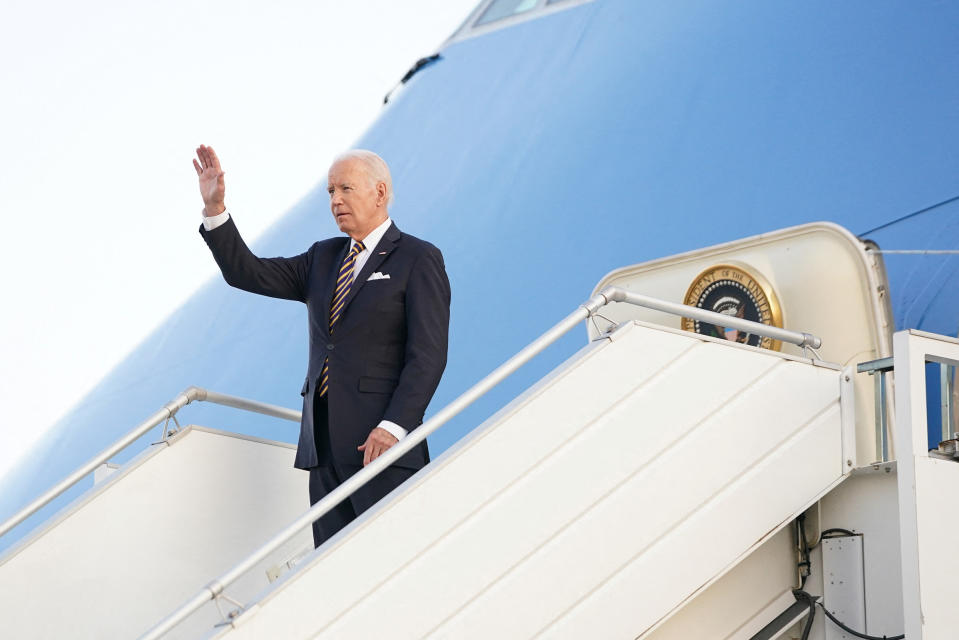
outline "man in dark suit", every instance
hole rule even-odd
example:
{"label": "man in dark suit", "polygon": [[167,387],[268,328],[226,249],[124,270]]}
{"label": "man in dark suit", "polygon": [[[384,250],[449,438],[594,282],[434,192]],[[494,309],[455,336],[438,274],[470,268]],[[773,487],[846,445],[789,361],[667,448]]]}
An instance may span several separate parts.
{"label": "man in dark suit", "polygon": [[[289,258],[258,258],[248,249],[226,209],[224,174],[213,148],[201,145],[194,160],[205,208],[200,231],[228,284],[246,291],[306,303],[308,311],[310,352],[307,375],[302,388],[303,408],[295,467],[310,470],[310,496],[312,505],[419,425],[445,367],[447,354],[450,290],[442,255],[434,245],[399,231],[386,210],[392,199],[391,177],[384,161],[371,151],[355,150],[342,155],[331,166],[328,177],[331,210],[338,226],[347,236],[315,242],[305,253]],[[426,464],[430,458],[424,441],[315,523],[313,529],[316,547]]]}

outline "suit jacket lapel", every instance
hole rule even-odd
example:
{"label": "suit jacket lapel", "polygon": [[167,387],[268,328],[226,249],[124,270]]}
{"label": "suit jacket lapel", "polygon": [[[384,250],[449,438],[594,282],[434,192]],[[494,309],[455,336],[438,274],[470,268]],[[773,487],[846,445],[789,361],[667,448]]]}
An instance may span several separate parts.
{"label": "suit jacket lapel", "polygon": [[342,323],[342,315],[346,310],[359,291],[365,284],[368,278],[383,262],[393,250],[400,237],[400,233],[395,223],[391,223],[381,240],[373,250],[361,271],[356,276],[344,303],[340,321]]}

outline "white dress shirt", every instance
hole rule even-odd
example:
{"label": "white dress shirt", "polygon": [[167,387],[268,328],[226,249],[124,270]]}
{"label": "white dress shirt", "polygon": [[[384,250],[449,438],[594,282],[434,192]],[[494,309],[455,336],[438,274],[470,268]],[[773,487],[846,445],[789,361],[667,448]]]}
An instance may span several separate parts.
{"label": "white dress shirt", "polygon": [[[392,219],[388,218],[368,234],[363,240],[364,250],[357,255],[354,265],[354,276],[359,273],[391,224]],[[203,224],[206,231],[211,231],[225,223],[230,217],[229,211],[225,211],[220,214],[203,218]],[[390,421],[382,420],[377,426],[388,432],[399,440],[407,435],[408,430]],[[351,239],[350,248],[355,244],[355,240]]]}

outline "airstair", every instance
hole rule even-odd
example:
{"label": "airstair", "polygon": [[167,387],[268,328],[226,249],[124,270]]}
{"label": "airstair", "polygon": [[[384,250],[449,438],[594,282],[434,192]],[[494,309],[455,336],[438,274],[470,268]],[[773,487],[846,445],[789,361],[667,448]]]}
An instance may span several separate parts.
{"label": "airstair", "polygon": [[[189,426],[165,436],[118,470],[100,465],[94,486],[50,521],[0,557],[0,636],[7,638],[133,638],[177,606],[198,586],[253,551],[279,527],[310,507],[304,488],[305,474],[292,467],[295,446],[194,426]],[[277,549],[235,584],[234,597],[251,598],[266,584],[265,573],[305,549],[312,549],[312,536],[305,530]],[[191,637],[221,621],[223,613],[210,601],[180,631],[180,637]]]}
{"label": "airstair", "polygon": [[[330,542],[301,569],[214,637],[445,638],[635,638],[652,632],[694,596],[716,581],[842,480],[845,466],[841,372],[836,367],[659,327],[630,323],[589,347],[423,471],[384,504]],[[778,585],[763,584],[740,615],[751,618],[757,606],[790,591],[795,576],[787,571]],[[745,621],[731,617],[717,622],[732,627],[711,637],[725,637]]]}
{"label": "airstair", "polygon": [[[843,396],[842,371],[834,365],[636,321],[624,323],[586,347],[314,553],[303,558],[309,522],[528,359],[611,300],[708,316],[707,312],[611,288],[591,300],[304,515],[153,628],[144,637],[238,636],[243,637],[582,637],[601,624],[604,637],[636,637],[652,631],[776,535],[802,511],[842,480],[854,441]],[[180,433],[164,433],[164,441],[88,495],[0,561],[0,588],[4,589],[5,623],[36,637],[57,637],[68,629],[73,637],[125,637],[147,628],[183,589],[221,571],[229,555],[249,555],[251,540],[295,515],[297,499],[260,500],[244,509],[235,502],[243,496],[298,496],[288,448],[191,427]],[[792,588],[788,564],[777,580],[757,582],[763,604],[776,607]],[[727,317],[723,322],[770,333],[797,345],[819,346],[815,337]],[[66,616],[49,616],[50,597],[69,604]],[[756,615],[756,599],[735,620],[734,629]],[[176,553],[143,553],[141,549],[165,544]],[[162,411],[136,430],[148,429],[165,417]],[[280,408],[252,408],[289,418]],[[123,608],[124,615],[112,616],[103,606]],[[191,400],[180,398],[166,417]]]}

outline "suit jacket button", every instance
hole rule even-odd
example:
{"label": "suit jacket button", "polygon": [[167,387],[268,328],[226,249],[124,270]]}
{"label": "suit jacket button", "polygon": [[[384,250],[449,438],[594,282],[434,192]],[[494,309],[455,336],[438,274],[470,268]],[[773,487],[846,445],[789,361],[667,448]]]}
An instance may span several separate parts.
{"label": "suit jacket button", "polygon": [[335,347],[336,346],[332,343],[330,343],[326,345],[326,346],[328,350],[333,350]]}

